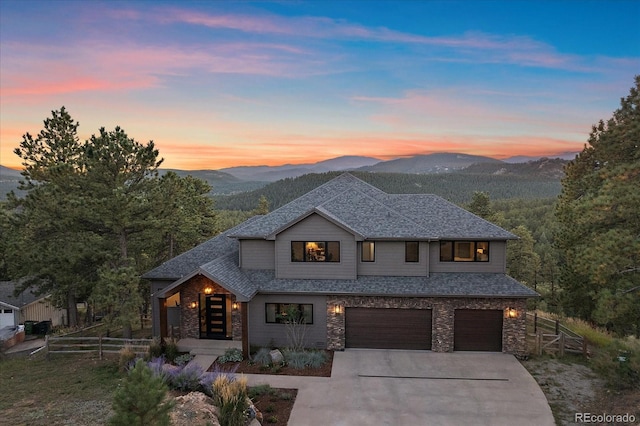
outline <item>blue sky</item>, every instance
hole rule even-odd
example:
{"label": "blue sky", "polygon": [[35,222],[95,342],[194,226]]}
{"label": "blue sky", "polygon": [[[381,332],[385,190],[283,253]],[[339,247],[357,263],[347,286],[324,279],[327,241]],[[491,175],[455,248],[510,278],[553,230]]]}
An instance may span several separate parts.
{"label": "blue sky", "polygon": [[140,142],[154,140],[168,168],[214,169],[232,166],[313,162],[343,155],[366,155],[384,159],[436,152],[460,152],[504,158],[514,155],[551,155],[582,149],[592,124],[611,115],[640,72],[640,1],[390,1],[170,2],[133,1],[93,2],[63,1],[47,2],[3,0],[0,4],[0,164],[18,168],[21,162],[12,152],[25,132],[37,133],[52,110],[65,106],[79,123],[83,141],[103,127],[111,129],[119,125]]}

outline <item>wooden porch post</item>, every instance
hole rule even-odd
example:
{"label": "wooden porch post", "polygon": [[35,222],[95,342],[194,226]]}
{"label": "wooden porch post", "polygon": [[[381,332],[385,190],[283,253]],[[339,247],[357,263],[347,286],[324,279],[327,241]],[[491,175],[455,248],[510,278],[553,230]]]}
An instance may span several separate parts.
{"label": "wooden porch post", "polygon": [[242,333],[242,351],[244,359],[248,359],[250,355],[248,337],[248,302],[241,302],[241,311]]}
{"label": "wooden porch post", "polygon": [[160,332],[160,339],[164,338],[169,337],[169,334],[167,324],[167,302],[166,298],[161,298],[158,300],[159,304],[159,310]]}

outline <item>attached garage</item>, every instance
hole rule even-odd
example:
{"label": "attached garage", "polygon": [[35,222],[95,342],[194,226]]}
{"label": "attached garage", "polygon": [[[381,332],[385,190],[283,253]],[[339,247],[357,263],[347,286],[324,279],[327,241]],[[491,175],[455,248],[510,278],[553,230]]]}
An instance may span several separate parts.
{"label": "attached garage", "polygon": [[432,309],[364,308],[345,308],[345,347],[350,348],[404,349],[415,349],[430,350],[432,335]]}
{"label": "attached garage", "polygon": [[454,351],[481,351],[502,352],[502,347],[503,315],[503,310],[485,310],[463,309],[456,309],[454,313]]}

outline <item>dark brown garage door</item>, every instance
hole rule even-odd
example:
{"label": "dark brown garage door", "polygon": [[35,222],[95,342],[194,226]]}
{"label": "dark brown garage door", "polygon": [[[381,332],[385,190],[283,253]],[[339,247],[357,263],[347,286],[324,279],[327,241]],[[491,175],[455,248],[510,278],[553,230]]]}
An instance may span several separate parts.
{"label": "dark brown garage door", "polygon": [[454,350],[461,351],[502,351],[502,334],[503,310],[473,310],[455,309],[454,330]]}
{"label": "dark brown garage door", "polygon": [[345,308],[345,347],[350,348],[408,349],[431,349],[431,325],[432,311],[427,309],[422,310],[410,309],[361,308]]}

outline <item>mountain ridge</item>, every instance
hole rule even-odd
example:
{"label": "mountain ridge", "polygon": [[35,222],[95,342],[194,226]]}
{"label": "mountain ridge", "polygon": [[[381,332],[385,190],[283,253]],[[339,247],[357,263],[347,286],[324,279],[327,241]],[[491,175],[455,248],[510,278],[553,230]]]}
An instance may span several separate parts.
{"label": "mountain ridge", "polygon": [[[419,174],[438,174],[447,175],[453,173],[484,175],[500,175],[542,178],[559,180],[563,175],[564,164],[568,161],[557,158],[545,158],[519,163],[512,163],[487,157],[456,153],[437,153],[383,161],[373,157],[345,156],[306,165],[260,166],[244,166],[215,170],[196,170],[160,169],[160,175],[172,171],[181,176],[189,175],[207,181],[212,187],[211,196],[236,194],[253,191],[271,183],[286,179],[293,179],[307,174],[350,171],[357,172]],[[19,171],[0,165],[0,200],[5,199],[8,192],[17,189],[19,180],[23,178]]]}

